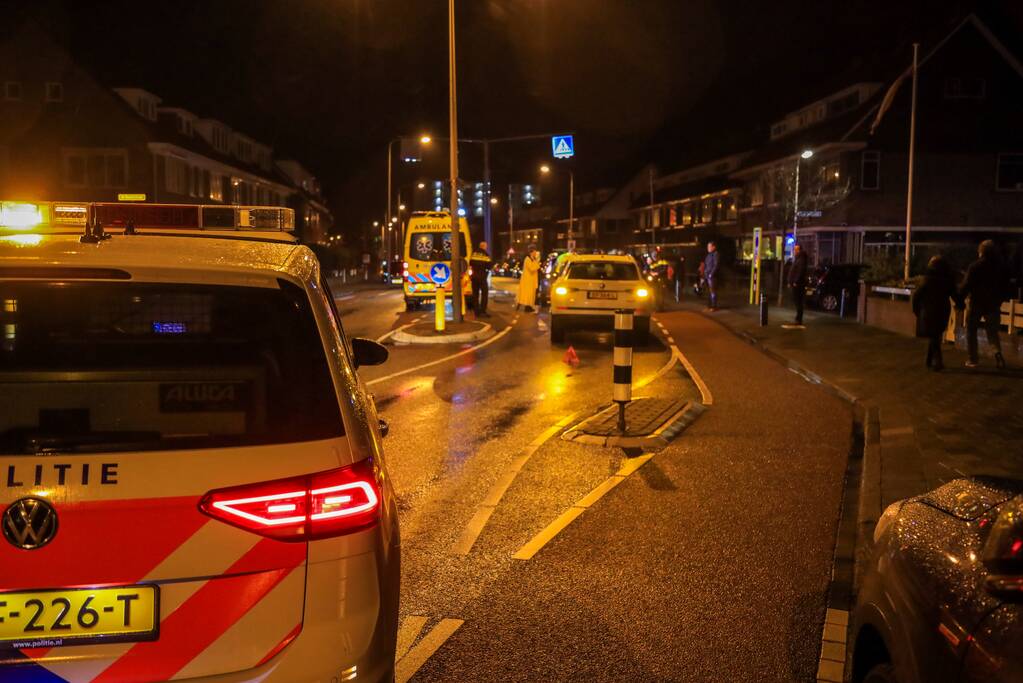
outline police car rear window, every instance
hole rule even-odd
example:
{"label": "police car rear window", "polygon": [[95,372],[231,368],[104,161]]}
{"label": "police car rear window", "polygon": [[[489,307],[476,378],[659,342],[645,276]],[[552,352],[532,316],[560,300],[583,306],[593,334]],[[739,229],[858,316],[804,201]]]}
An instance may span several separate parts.
{"label": "police car rear window", "polygon": [[31,282],[0,282],[0,453],[89,452],[206,448],[296,442],[341,436],[343,430],[337,398],[309,299],[301,288],[281,280],[280,289],[126,282]]}
{"label": "police car rear window", "polygon": [[567,276],[569,279],[590,280],[635,280],[640,278],[636,266],[630,263],[607,261],[596,261],[594,262],[578,262],[570,264]]}

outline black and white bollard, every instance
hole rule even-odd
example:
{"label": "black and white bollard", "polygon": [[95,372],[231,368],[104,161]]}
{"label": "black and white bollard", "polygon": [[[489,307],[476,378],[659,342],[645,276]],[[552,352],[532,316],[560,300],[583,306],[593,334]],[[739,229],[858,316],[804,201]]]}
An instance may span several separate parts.
{"label": "black and white bollard", "polygon": [[613,364],[613,400],[619,405],[618,422],[618,429],[623,435],[626,429],[625,409],[632,397],[632,377],[634,322],[633,309],[622,309],[615,312],[615,322]]}
{"label": "black and white bollard", "polygon": [[759,318],[760,326],[764,327],[768,325],[768,300],[766,292],[762,292],[760,296],[759,307]]}

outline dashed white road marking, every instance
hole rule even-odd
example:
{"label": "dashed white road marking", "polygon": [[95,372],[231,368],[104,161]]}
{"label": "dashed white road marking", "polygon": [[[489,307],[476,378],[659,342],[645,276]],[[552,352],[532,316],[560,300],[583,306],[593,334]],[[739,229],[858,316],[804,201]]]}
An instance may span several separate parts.
{"label": "dashed white road marking", "polygon": [[442,619],[421,641],[412,648],[396,663],[395,672],[395,683],[405,683],[412,678],[425,663],[464,622],[463,620],[453,619]]}
{"label": "dashed white road marking", "polygon": [[548,440],[560,431],[583,411],[578,411],[563,418],[535,438],[526,448],[509,466],[492,486],[486,497],[479,506],[476,512],[454,545],[451,552],[457,555],[468,555],[499,503],[519,472],[533,454]]}
{"label": "dashed white road marking", "polygon": [[627,459],[618,471],[588,493],[536,535],[513,555],[513,559],[526,560],[530,559],[578,517],[601,498],[636,471],[652,458],[653,454],[647,454]]}
{"label": "dashed white road marking", "polygon": [[670,343],[668,344],[674,345],[675,343],[675,341],[673,337],[668,335],[667,340]]}

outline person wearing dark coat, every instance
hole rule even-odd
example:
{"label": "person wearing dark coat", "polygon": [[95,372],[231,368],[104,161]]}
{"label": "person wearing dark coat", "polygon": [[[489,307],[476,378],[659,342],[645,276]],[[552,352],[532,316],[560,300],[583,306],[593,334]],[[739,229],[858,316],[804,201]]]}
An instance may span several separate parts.
{"label": "person wearing dark coat", "polygon": [[678,304],[682,299],[686,276],[685,256],[679,253],[673,267],[673,282],[675,290],[675,299]]}
{"label": "person wearing dark coat", "polygon": [[942,337],[948,325],[953,301],[958,309],[963,308],[962,300],[957,289],[953,272],[947,261],[939,255],[931,258],[928,264],[923,283],[914,292],[912,298],[912,309],[917,319],[916,336],[929,339],[925,365],[935,371],[940,371],[944,368],[941,349]]}
{"label": "person wearing dark coat", "polygon": [[800,245],[796,244],[793,248],[793,256],[788,275],[788,285],[791,289],[793,302],[796,310],[795,324],[801,326],[803,322],[804,305],[808,272],[808,265],[807,256]]}
{"label": "person wearing dark coat", "polygon": [[1006,299],[1007,281],[994,242],[990,240],[984,240],[978,247],[978,259],[969,266],[960,290],[960,297],[965,300],[969,296],[969,304],[966,317],[968,356],[967,367],[976,367],[978,363],[978,329],[982,324],[986,332],[988,343],[996,350],[995,358],[997,367],[1005,367],[1005,362],[1001,350],[999,335],[1001,302]]}

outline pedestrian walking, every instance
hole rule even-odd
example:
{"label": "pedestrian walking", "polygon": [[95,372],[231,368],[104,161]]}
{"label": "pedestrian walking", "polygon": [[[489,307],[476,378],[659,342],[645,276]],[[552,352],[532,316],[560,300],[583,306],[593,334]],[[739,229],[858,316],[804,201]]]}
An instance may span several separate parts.
{"label": "pedestrian walking", "polygon": [[948,325],[954,300],[957,309],[963,309],[963,303],[955,282],[955,276],[949,263],[940,254],[930,258],[922,285],[914,291],[912,298],[912,308],[917,320],[916,333],[918,337],[929,339],[925,362],[927,367],[935,371],[940,371],[944,369],[941,346],[942,337]]}
{"label": "pedestrian walking", "polygon": [[679,253],[673,265],[673,278],[675,293],[675,299],[677,303],[681,303],[684,294],[685,278],[685,256]]}
{"label": "pedestrian walking", "polygon": [[969,303],[966,316],[968,355],[966,366],[972,368],[978,366],[978,329],[982,324],[986,332],[988,342],[995,350],[996,367],[1005,368],[1005,361],[1001,351],[999,332],[1001,303],[1008,298],[1008,279],[1000,261],[995,243],[991,240],[984,240],[978,247],[978,259],[969,266],[960,290],[960,297],[965,300],[969,296]]}
{"label": "pedestrian walking", "polygon": [[719,257],[717,250],[716,243],[712,241],[707,244],[707,255],[703,261],[704,268],[703,277],[708,291],[709,301],[708,310],[713,311],[718,310],[717,301],[717,274],[719,262]]}
{"label": "pedestrian walking", "polygon": [[806,291],[808,262],[806,254],[798,243],[793,246],[793,256],[788,275],[787,283],[791,291],[792,300],[796,311],[794,322],[796,327],[803,327],[804,304]]}
{"label": "pedestrian walking", "polygon": [[484,241],[479,243],[478,249],[474,250],[470,258],[472,298],[472,306],[476,317],[490,317],[487,311],[489,292],[488,277],[492,264],[488,251],[488,244]]}
{"label": "pedestrian walking", "polygon": [[522,306],[526,312],[533,312],[536,304],[536,296],[539,278],[538,274],[540,267],[540,252],[533,246],[523,261],[522,273],[520,277],[516,308]]}

